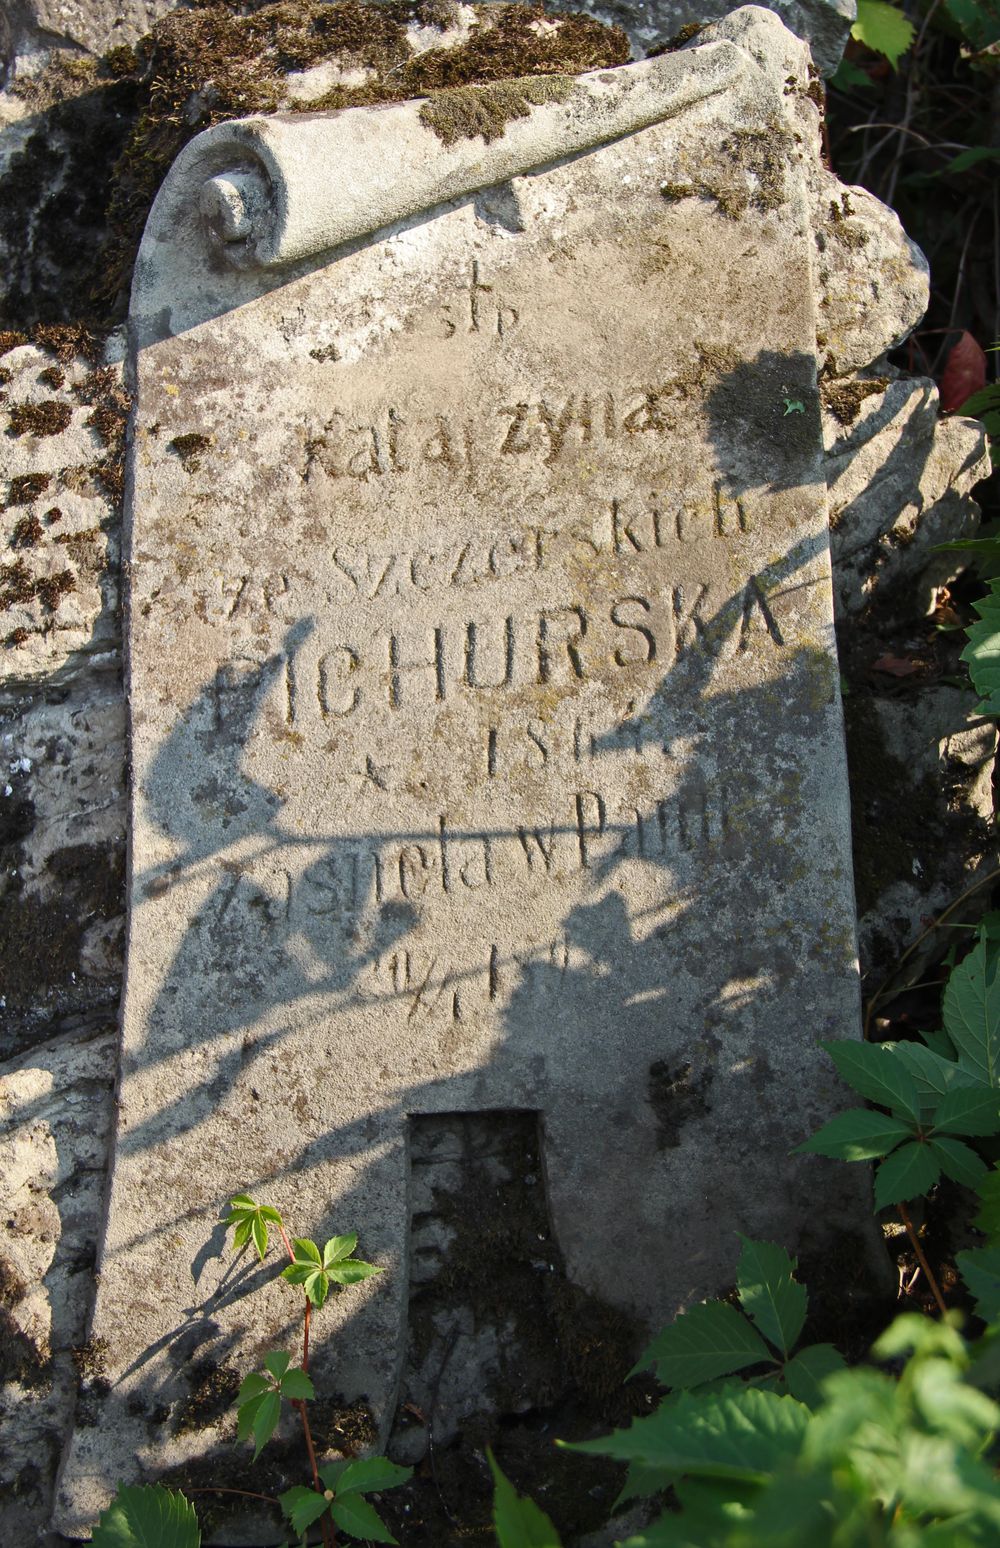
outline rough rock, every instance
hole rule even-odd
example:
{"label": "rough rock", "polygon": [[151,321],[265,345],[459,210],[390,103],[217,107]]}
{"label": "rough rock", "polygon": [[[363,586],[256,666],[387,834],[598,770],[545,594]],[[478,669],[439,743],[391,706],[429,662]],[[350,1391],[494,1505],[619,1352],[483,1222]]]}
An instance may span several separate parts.
{"label": "rough rock", "polygon": [[[629,37],[637,59],[673,40],[686,28],[719,20],[737,8],[727,0],[582,0],[579,8],[609,24],[622,27]],[[792,33],[809,44],[818,71],[824,76],[832,76],[840,63],[856,14],[856,0],[773,0],[769,7]]]}
{"label": "rough rock", "polygon": [[856,615],[877,600],[888,615],[917,616],[932,610],[934,589],[959,571],[963,555],[934,552],[938,545],[972,534],[980,518],[970,490],[991,471],[982,423],[957,417],[939,418],[937,388],[928,378],[873,376],[825,383],[826,464],[837,604],[842,616]]}
{"label": "rough rock", "polygon": [[7,46],[13,53],[28,53],[44,48],[72,46],[95,54],[102,54],[117,46],[133,43],[149,32],[155,22],[177,6],[180,0],[97,0],[15,0],[12,16],[9,20],[10,41]]}

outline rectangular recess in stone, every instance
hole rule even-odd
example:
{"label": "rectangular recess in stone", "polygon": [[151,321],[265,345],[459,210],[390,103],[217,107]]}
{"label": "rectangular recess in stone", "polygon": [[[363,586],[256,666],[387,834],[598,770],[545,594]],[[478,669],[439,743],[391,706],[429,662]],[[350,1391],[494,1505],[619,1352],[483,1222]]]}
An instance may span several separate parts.
{"label": "rectangular recess in stone", "polygon": [[[296,1236],[359,1231],[359,1251],[387,1272],[331,1301],[313,1321],[316,1388],[366,1403],[384,1439],[396,1408],[408,1295],[407,1117],[523,1109],[541,1114],[548,1207],[567,1278],[578,1290],[653,1326],[732,1280],[740,1232],[793,1243],[816,1212],[818,1167],[787,1152],[840,1103],[816,1042],[858,1027],[848,813],[820,448],[807,173],[819,163],[803,48],[768,13],[742,11],[692,50],[575,81],[566,100],[537,107],[492,144],[441,145],[414,105],[210,129],[183,152],[155,206],[141,252],[132,309],[137,393],[130,476],[129,687],[133,768],[130,921],[117,1144],[93,1333],[107,1344],[102,1426],[76,1429],[61,1476],[61,1530],[86,1529],[118,1482],[193,1464],[228,1433],[177,1428],[188,1393],[187,1344],[243,1374],[296,1337],[296,1296],[273,1269],[228,1292],[220,1210],[240,1190],[279,1206]],[[824,1221],[843,1218],[858,1197],[841,1169],[823,1185]]]}

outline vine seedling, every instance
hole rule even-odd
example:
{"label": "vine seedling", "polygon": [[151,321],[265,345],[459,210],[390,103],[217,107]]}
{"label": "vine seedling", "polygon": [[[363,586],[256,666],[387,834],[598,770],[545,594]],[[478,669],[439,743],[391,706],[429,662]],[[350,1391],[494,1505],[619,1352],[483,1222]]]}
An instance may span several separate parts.
{"label": "vine seedling", "polygon": [[[405,1483],[413,1472],[382,1457],[318,1462],[307,1405],[316,1393],[308,1370],[311,1314],[324,1305],[332,1291],[354,1285],[382,1271],[377,1266],[355,1257],[357,1233],[334,1236],[321,1247],[308,1238],[290,1238],[279,1211],[242,1193],[231,1199],[226,1224],[233,1229],[233,1247],[239,1253],[252,1245],[262,1263],[269,1249],[271,1229],[279,1234],[290,1262],[282,1271],[283,1279],[301,1288],[304,1300],[301,1366],[293,1366],[291,1352],[276,1349],[264,1356],[263,1369],[246,1375],[237,1396],[238,1439],[254,1441],[254,1461],[277,1430],[283,1402],[289,1401],[300,1417],[313,1486],[296,1485],[275,1498],[239,1490],[220,1490],[278,1504],[295,1533],[302,1541],[310,1528],[318,1525],[325,1548],[336,1548],[338,1530],[369,1543],[397,1543],[366,1496]],[[95,1529],[92,1548],[200,1548],[200,1531],[191,1505],[183,1496],[155,1486],[121,1487]]]}

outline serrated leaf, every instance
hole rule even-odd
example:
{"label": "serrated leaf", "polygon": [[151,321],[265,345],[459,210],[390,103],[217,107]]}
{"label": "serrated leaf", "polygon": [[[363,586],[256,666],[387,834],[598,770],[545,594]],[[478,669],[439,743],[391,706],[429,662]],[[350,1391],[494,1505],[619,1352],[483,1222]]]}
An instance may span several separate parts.
{"label": "serrated leaf", "polygon": [[245,1217],[234,1227],[233,1246],[234,1251],[239,1251],[245,1246],[250,1237],[254,1220]]}
{"label": "serrated leaf", "polygon": [[268,1232],[266,1224],[257,1214],[251,1222],[253,1243],[262,1262],[268,1249]]}
{"label": "serrated leaf", "polygon": [[310,1400],[315,1397],[315,1390],[311,1379],[306,1372],[298,1367],[287,1372],[281,1383],[282,1396],[297,1401]]}
{"label": "serrated leaf", "polygon": [[279,1503],[284,1514],[289,1520],[296,1535],[304,1536],[309,1526],[316,1522],[328,1509],[329,1504],[324,1495],[313,1489],[302,1486],[295,1486],[279,1496]]}
{"label": "serrated leaf", "polygon": [[987,1170],[985,1162],[968,1146],[956,1139],[937,1135],[929,1141],[929,1148],[946,1176],[967,1187],[975,1188]]}
{"label": "serrated leaf", "polygon": [[249,1438],[253,1432],[253,1425],[266,1393],[273,1390],[268,1383],[265,1393],[261,1392],[249,1398],[239,1406],[237,1413],[237,1439],[243,1441]]}
{"label": "serrated leaf", "polygon": [[857,0],[857,18],[851,28],[851,37],[888,59],[893,68],[897,68],[899,59],[910,47],[915,36],[914,26],[901,10],[883,0]]}
{"label": "serrated leaf", "polygon": [[[995,1088],[1000,1087],[1000,950],[988,941],[982,940],[950,974],[943,1001],[943,1016],[946,1029],[957,1050],[959,1063],[985,1084]],[[995,686],[1000,690],[1000,631],[996,637],[997,652]],[[998,623],[1000,629],[1000,597],[994,597]]]}
{"label": "serrated leaf", "polygon": [[996,1164],[977,1185],[977,1191],[980,1201],[980,1208],[973,1222],[978,1229],[991,1237],[1000,1236],[1000,1165]]}
{"label": "serrated leaf", "polygon": [[902,1146],[885,1160],[877,1169],[875,1180],[875,1205],[877,1209],[904,1202],[926,1193],[940,1178],[940,1169],[927,1144],[911,1143]]}
{"label": "serrated leaf", "polygon": [[628,1466],[625,1483],[614,1503],[613,1510],[617,1510],[623,1503],[631,1500],[648,1497],[661,1492],[670,1486],[670,1475],[669,1471],[632,1461]]}
{"label": "serrated leaf", "polygon": [[245,1210],[254,1211],[257,1209],[257,1205],[251,1196],[247,1194],[239,1194],[230,1199],[230,1209],[243,1211]]}
{"label": "serrated leaf", "polygon": [[276,1381],[280,1381],[290,1365],[291,1355],[287,1351],[277,1350],[270,1352],[264,1356],[264,1365]]}
{"label": "serrated leaf", "polygon": [[320,1309],[325,1302],[329,1288],[329,1276],[321,1269],[313,1271],[305,1281],[303,1286],[306,1296],[313,1305]]}
{"label": "serrated leaf", "polygon": [[993,1322],[1000,1317],[1000,1247],[984,1247],[956,1253],[956,1263],[966,1284],[977,1300],[976,1313],[986,1322]]}
{"label": "serrated leaf", "polygon": [[243,1380],[237,1395],[237,1402],[242,1403],[252,1398],[263,1395],[272,1385],[266,1376],[258,1372],[249,1373]]}
{"label": "serrated leaf", "polygon": [[630,1428],[593,1441],[575,1444],[568,1449],[663,1468],[673,1479],[688,1475],[763,1483],[774,1469],[798,1455],[809,1418],[809,1409],[792,1397],[734,1385],[712,1396],[686,1392],[651,1416],[634,1421]]}
{"label": "serrated leaf", "polygon": [[654,1339],[636,1366],[636,1372],[653,1365],[659,1380],[668,1387],[689,1388],[719,1377],[728,1375],[773,1358],[767,1347],[746,1319],[731,1305],[717,1300],[695,1305],[680,1315]]}
{"label": "serrated leaf", "polygon": [[948,1058],[936,1052],[922,1042],[906,1041],[884,1046],[892,1046],[900,1059],[906,1064],[914,1078],[920,1096],[922,1117],[926,1118],[934,1110],[941,1098],[954,1089],[978,1085],[975,1078],[957,1064],[953,1051]]}
{"label": "serrated leaf", "polygon": [[320,1465],[318,1471],[325,1487],[336,1492],[342,1474],[350,1464],[345,1458]]}
{"label": "serrated leaf", "polygon": [[306,1263],[317,1266],[322,1266],[322,1257],[316,1243],[309,1239],[296,1239],[293,1242],[296,1263]]}
{"label": "serrated leaf", "polygon": [[349,1492],[365,1493],[383,1490],[401,1485],[409,1480],[413,1472],[413,1468],[397,1465],[381,1455],[349,1462],[340,1475],[336,1488],[337,1496]]}
{"label": "serrated leaf", "polygon": [[886,1154],[903,1141],[913,1137],[913,1128],[901,1120],[865,1109],[850,1109],[835,1116],[815,1134],[795,1148],[794,1153],[814,1153],[848,1161],[862,1161],[874,1159]]}
{"label": "serrated leaf", "polygon": [[786,1251],[777,1244],[753,1241],[741,1236],[742,1250],[737,1269],[737,1288],[741,1305],[760,1333],[787,1359],[800,1334],[806,1317],[808,1299],[806,1289],[795,1281],[793,1274],[795,1263]]}
{"label": "serrated leaf", "polygon": [[933,1116],[933,1127],[935,1134],[942,1132],[976,1136],[989,1136],[1000,1132],[1000,1091],[991,1087],[977,1085],[955,1089],[942,1099]]}
{"label": "serrated leaf", "polygon": [[277,1209],[271,1206],[261,1205],[258,1212],[263,1220],[276,1224],[281,1222],[281,1214]]}
{"label": "serrated leaf", "polygon": [[250,1429],[255,1443],[254,1460],[256,1460],[264,1446],[273,1435],[280,1417],[280,1395],[273,1391],[265,1394],[260,1400]]}
{"label": "serrated leaf", "polygon": [[311,1263],[292,1263],[280,1272],[282,1277],[291,1284],[303,1284],[315,1274],[316,1266]]}
{"label": "serrated leaf", "polygon": [[342,1259],[349,1258],[356,1247],[358,1239],[357,1233],[348,1234],[335,1236],[327,1241],[323,1250],[322,1260],[325,1267],[329,1268],[332,1264]]}
{"label": "serrated leaf", "polygon": [[560,1548],[560,1538],[551,1520],[530,1498],[519,1496],[498,1465],[492,1451],[488,1449],[487,1455],[494,1481],[493,1520],[499,1548]]}
{"label": "serrated leaf", "polygon": [[101,1516],[91,1538],[92,1548],[200,1548],[201,1536],[194,1508],[184,1495],[166,1489],[159,1485],[144,1486],[120,1486],[113,1500]]}
{"label": "serrated leaf", "polygon": [[358,1283],[383,1271],[377,1266],[360,1260],[346,1259],[332,1266],[327,1272],[330,1280],[345,1286]]}
{"label": "serrated leaf", "polygon": [[397,1541],[388,1530],[369,1501],[356,1492],[342,1497],[338,1495],[330,1507],[330,1513],[337,1526],[354,1537],[373,1542],[396,1545]]}
{"label": "serrated leaf", "polygon": [[825,1378],[835,1372],[846,1368],[845,1361],[833,1345],[824,1343],[809,1346],[801,1351],[785,1366],[784,1373],[786,1384],[791,1395],[814,1410],[823,1400],[821,1384]]}
{"label": "serrated leaf", "polygon": [[825,1042],[823,1046],[830,1055],[841,1077],[862,1096],[915,1122],[919,1121],[920,1113],[919,1093],[910,1070],[891,1045],[856,1042],[852,1041]]}

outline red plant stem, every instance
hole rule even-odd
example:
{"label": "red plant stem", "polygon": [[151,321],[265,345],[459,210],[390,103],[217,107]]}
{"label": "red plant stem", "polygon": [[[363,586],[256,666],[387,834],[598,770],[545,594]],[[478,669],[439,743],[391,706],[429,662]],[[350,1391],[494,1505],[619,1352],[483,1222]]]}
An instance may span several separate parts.
{"label": "red plant stem", "polygon": [[[296,1400],[295,1405],[299,1411],[313,1478],[314,1487],[318,1493],[324,1493],[318,1470],[317,1461],[306,1408],[305,1400]],[[336,1540],[332,1523],[328,1516],[323,1516],[320,1521],[324,1544],[328,1548],[336,1548]]]}
{"label": "red plant stem", "polygon": [[919,1263],[924,1272],[939,1310],[942,1316],[946,1316],[947,1308],[940,1289],[927,1261],[905,1204],[901,1202],[898,1207],[901,1219],[909,1237]]}
{"label": "red plant stem", "polygon": [[[299,1411],[315,1488],[317,1492],[323,1493],[305,1400],[296,1400],[293,1404]],[[311,1313],[311,1303],[306,1296],[305,1303],[302,1370],[308,1374],[309,1344],[309,1336]],[[324,1548],[336,1548],[336,1533],[332,1522],[327,1514],[320,1519]],[[279,1221],[278,1228],[290,1260],[294,1263],[295,1255],[283,1223]]]}
{"label": "red plant stem", "polygon": [[211,1493],[233,1495],[267,1502],[276,1505],[280,1505],[280,1501],[275,1497],[260,1493],[234,1488],[213,1486],[191,1487],[185,1485],[183,1490],[184,1494],[196,1494]]}

